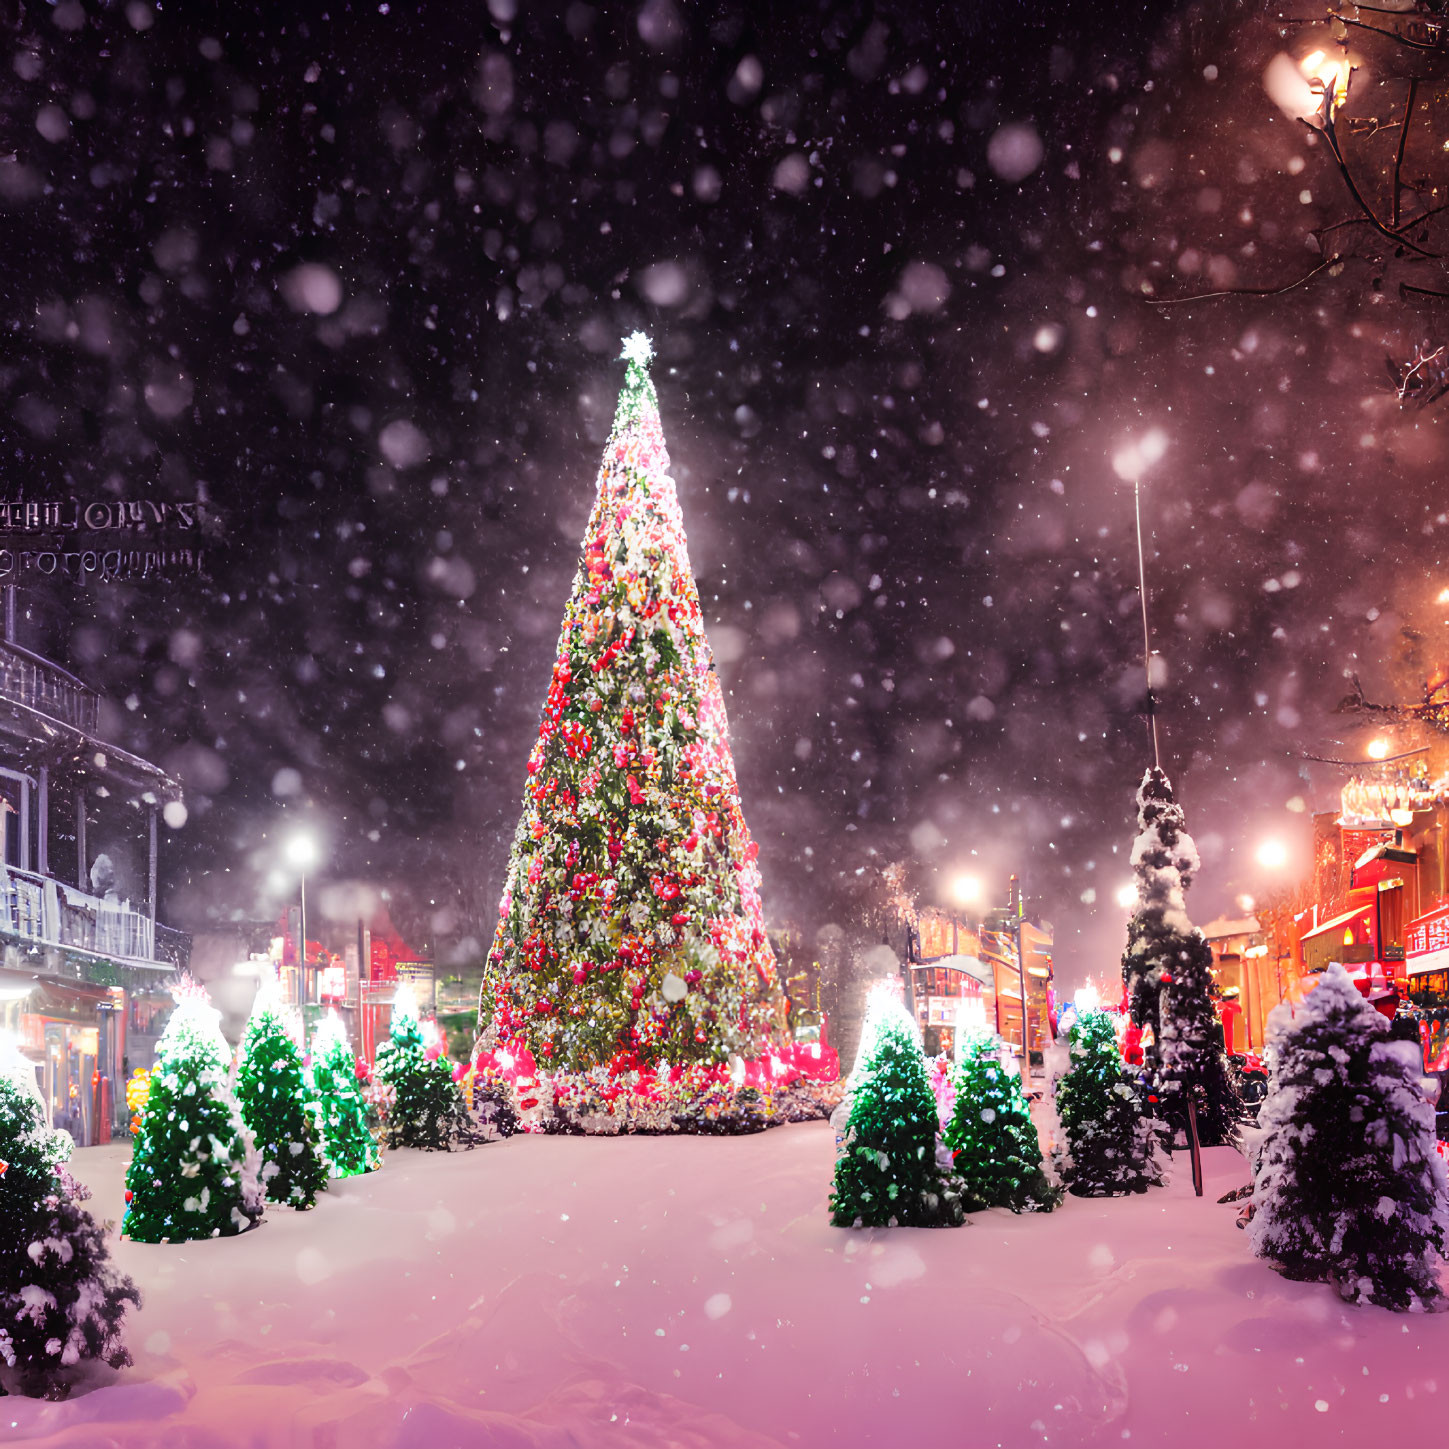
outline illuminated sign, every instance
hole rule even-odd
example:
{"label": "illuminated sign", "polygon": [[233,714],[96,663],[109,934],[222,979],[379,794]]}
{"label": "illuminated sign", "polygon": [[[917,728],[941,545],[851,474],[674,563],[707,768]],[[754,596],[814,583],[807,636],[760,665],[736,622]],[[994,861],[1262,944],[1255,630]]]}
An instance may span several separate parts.
{"label": "illuminated sign", "polygon": [[1405,957],[1408,971],[1413,974],[1449,968],[1449,906],[1443,906],[1420,917],[1409,925],[1406,932]]}

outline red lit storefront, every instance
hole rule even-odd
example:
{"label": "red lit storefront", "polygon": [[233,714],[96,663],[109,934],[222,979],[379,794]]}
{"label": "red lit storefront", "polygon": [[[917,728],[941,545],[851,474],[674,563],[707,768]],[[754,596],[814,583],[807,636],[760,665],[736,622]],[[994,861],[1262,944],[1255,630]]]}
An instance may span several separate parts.
{"label": "red lit storefront", "polygon": [[1426,1013],[1419,1026],[1424,1040],[1426,1069],[1433,1072],[1449,1072],[1449,1019],[1442,1019],[1445,1005],[1449,1003],[1449,904],[1438,906],[1410,923],[1406,938],[1406,960],[1409,998]]}
{"label": "red lit storefront", "polygon": [[1318,818],[1317,871],[1321,904],[1301,920],[1299,944],[1301,970],[1310,978],[1334,962],[1343,965],[1367,995],[1379,996],[1388,990],[1401,1000],[1409,996],[1406,944],[1407,927],[1419,912],[1419,859],[1416,851],[1403,845],[1402,832],[1392,827],[1385,829],[1344,828],[1339,821]]}

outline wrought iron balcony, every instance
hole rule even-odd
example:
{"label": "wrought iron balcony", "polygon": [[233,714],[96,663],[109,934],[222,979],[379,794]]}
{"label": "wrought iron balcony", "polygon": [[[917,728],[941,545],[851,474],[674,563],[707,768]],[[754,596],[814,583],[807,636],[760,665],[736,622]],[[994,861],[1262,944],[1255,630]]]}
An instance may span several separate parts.
{"label": "wrought iron balcony", "polygon": [[121,963],[138,962],[184,966],[189,955],[189,936],[156,924],[147,916],[113,900],[100,899],[53,878],[6,866],[0,873],[0,930],[37,943],[72,948]]}
{"label": "wrought iron balcony", "polygon": [[35,710],[60,723],[67,724],[88,734],[95,734],[98,725],[99,696],[81,681],[59,666],[12,643],[0,642],[0,695]]}

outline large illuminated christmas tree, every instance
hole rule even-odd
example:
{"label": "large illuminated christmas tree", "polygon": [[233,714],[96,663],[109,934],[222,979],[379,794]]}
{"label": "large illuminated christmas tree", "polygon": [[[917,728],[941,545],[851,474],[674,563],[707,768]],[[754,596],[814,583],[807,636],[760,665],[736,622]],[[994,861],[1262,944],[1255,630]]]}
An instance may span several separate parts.
{"label": "large illuminated christmas tree", "polygon": [[754,846],[741,810],[721,690],[707,640],[648,364],[653,350],[638,332],[625,343],[626,376],[604,455],[580,564],[565,614],[539,735],[529,759],[526,790],[480,1000],[480,1026],[486,1043],[521,1037],[545,1066],[577,1070],[613,1061],[718,1060],[735,1051],[749,1055],[767,1031],[775,986],[775,961],[764,930]]}

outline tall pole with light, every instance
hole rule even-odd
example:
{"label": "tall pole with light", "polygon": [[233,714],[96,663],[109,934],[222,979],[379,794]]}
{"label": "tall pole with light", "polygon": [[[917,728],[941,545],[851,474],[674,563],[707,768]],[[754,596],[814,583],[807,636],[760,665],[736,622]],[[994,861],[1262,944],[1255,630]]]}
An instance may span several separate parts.
{"label": "tall pole with light", "polygon": [[[315,837],[309,831],[299,830],[287,839],[284,851],[287,862],[298,871],[300,882],[300,902],[299,957],[302,1006],[308,1005],[311,997],[307,958],[306,893],[307,872],[315,867],[320,856]],[[306,1014],[304,1009],[302,1013],[305,1034]]]}
{"label": "tall pole with light", "polygon": [[1025,1090],[1030,1090],[1031,1078],[1030,1067],[1028,986],[1022,939],[1023,915],[1023,900],[1019,878],[1014,874],[1010,878],[1010,896],[1011,922],[1017,959],[1021,1000],[1023,1046],[1022,1079]]}
{"label": "tall pole with light", "polygon": [[1148,466],[1160,459],[1167,447],[1166,435],[1160,429],[1152,429],[1137,441],[1128,443],[1113,456],[1112,465],[1119,477],[1133,484],[1135,529],[1139,569],[1139,589],[1143,638],[1143,664],[1146,689],[1146,711],[1155,767],[1160,768],[1160,748],[1156,714],[1156,703],[1151,672],[1151,650],[1140,488],[1142,475]]}

